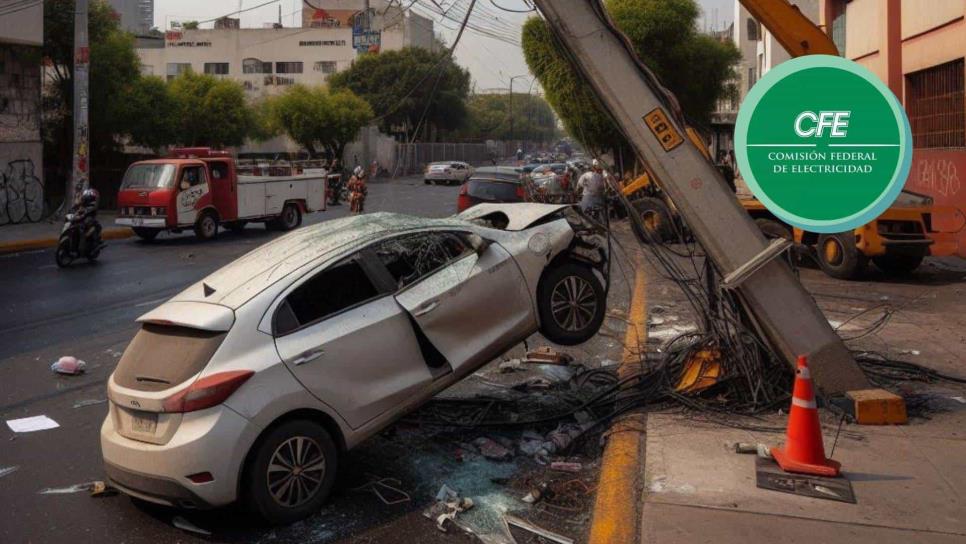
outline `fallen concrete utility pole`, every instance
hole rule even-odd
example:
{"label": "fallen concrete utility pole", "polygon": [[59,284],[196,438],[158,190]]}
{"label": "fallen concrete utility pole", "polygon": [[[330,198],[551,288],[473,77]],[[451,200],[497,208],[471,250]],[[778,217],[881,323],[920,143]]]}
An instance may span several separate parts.
{"label": "fallen concrete utility pole", "polygon": [[686,136],[682,120],[676,113],[675,101],[639,60],[627,40],[613,25],[599,0],[535,0],[536,5],[584,78],[609,112],[638,155],[656,175],[721,276],[727,278],[748,313],[773,347],[793,369],[798,355],[808,353],[813,380],[824,393],[832,395],[870,388],[869,382],[811,297],[785,264],[776,259],[759,229],[738,201],[715,167]]}

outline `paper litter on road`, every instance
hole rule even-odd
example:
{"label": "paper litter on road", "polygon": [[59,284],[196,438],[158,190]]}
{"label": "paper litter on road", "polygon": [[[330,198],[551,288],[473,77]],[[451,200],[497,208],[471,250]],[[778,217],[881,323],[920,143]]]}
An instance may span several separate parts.
{"label": "paper litter on road", "polygon": [[19,469],[19,466],[11,466],[9,467],[0,467],[0,478],[1,478],[14,472]]}
{"label": "paper litter on road", "polygon": [[58,488],[46,488],[38,492],[40,494],[70,494],[92,490],[95,486],[97,482],[84,482],[86,483],[76,484],[68,487]]}
{"label": "paper litter on road", "polygon": [[60,426],[57,422],[45,415],[42,415],[6,421],[9,428],[14,432],[21,433],[52,429]]}

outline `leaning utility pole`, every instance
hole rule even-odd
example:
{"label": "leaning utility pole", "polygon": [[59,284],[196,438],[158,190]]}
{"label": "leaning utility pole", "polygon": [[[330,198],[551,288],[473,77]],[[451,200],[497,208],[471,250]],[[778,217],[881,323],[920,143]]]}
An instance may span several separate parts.
{"label": "leaning utility pole", "polygon": [[74,36],[73,108],[73,164],[72,171],[65,193],[64,214],[74,205],[77,198],[89,185],[90,154],[88,112],[89,114],[89,63],[90,59],[88,37],[88,0],[75,0]]}

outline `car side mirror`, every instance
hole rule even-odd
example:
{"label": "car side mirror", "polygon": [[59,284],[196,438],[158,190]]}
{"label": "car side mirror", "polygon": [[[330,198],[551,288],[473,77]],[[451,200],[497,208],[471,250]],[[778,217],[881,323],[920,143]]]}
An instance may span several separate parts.
{"label": "car side mirror", "polygon": [[482,256],[492,242],[483,238],[476,234],[471,234],[469,237],[469,241],[472,247],[478,256]]}

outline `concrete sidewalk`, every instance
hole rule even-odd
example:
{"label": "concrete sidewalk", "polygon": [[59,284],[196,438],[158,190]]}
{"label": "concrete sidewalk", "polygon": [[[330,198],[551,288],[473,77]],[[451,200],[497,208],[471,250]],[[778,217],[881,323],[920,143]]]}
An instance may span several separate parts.
{"label": "concrete sidewalk", "polygon": [[[63,225],[62,221],[43,220],[35,223],[8,224],[0,226],[0,254],[52,247],[56,246]],[[116,211],[100,211],[97,218],[103,227],[102,237],[107,240],[127,238],[135,235],[129,227],[117,227],[113,225],[117,215]]]}
{"label": "concrete sidewalk", "polygon": [[[943,411],[927,421],[916,420],[905,426],[877,427],[850,425],[843,427],[834,455],[851,482],[858,502],[854,505],[759,489],[755,486],[755,455],[737,455],[732,448],[734,441],[779,445],[784,435],[756,432],[700,422],[677,415],[650,414],[647,426],[645,475],[645,496],[642,509],[641,542],[659,544],[713,542],[718,544],[758,542],[880,544],[890,542],[943,543],[966,542],[966,406],[952,398],[962,392],[950,392],[948,398],[939,393]],[[827,453],[835,433],[834,424],[824,429]],[[784,418],[774,417],[765,422],[755,421],[757,425],[784,426]]]}

